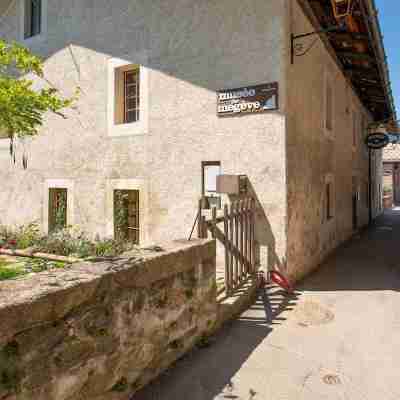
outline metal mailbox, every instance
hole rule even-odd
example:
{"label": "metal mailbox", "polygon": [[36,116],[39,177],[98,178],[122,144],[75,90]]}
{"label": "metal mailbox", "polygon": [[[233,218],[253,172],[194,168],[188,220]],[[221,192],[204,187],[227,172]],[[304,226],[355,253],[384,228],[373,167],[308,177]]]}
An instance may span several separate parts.
{"label": "metal mailbox", "polygon": [[223,174],[217,176],[216,185],[216,189],[217,193],[236,195],[243,194],[247,193],[247,175],[231,175]]}

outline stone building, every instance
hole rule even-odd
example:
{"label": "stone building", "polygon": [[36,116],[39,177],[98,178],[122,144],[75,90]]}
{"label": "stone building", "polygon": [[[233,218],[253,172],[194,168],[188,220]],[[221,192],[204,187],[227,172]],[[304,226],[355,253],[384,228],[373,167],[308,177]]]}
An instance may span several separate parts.
{"label": "stone building", "polygon": [[383,151],[383,191],[384,199],[387,199],[386,206],[389,207],[400,204],[400,144],[389,144]]}
{"label": "stone building", "polygon": [[[199,197],[206,193],[218,207],[221,202],[214,190],[215,174],[245,174],[258,203],[257,236],[266,264],[279,266],[295,280],[317,266],[326,255],[381,211],[379,195],[381,152],[373,152],[370,180],[368,154],[364,144],[365,128],[370,121],[388,118],[394,113],[381,38],[373,0],[354,1],[349,15],[333,8],[330,1],[286,0],[227,0],[211,1],[181,0],[1,0],[0,36],[8,40],[18,40],[44,58],[46,78],[67,97],[79,86],[82,93],[74,108],[66,111],[67,120],[49,114],[40,135],[32,141],[18,144],[17,152],[25,149],[29,158],[28,170],[10,162],[7,137],[0,140],[0,224],[19,224],[37,220],[45,232],[52,228],[60,203],[66,207],[64,223],[77,226],[89,234],[106,237],[115,235],[118,195],[122,198],[120,207],[129,213],[130,238],[142,244],[188,236],[194,220]],[[291,36],[332,27],[343,27],[334,32],[294,39],[292,53]],[[47,83],[35,80],[38,87]]]}

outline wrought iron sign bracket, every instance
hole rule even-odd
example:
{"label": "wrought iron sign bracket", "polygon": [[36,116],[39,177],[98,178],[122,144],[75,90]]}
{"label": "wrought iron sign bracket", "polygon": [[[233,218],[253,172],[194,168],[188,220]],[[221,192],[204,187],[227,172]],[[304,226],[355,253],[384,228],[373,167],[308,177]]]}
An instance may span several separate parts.
{"label": "wrought iron sign bracket", "polygon": [[346,32],[344,31],[346,30],[341,27],[335,26],[320,30],[297,35],[291,34],[291,63],[293,66],[294,62],[294,58],[295,56],[300,57],[308,53],[309,50],[313,47],[317,40],[316,40],[304,51],[300,54],[296,54],[296,42],[298,39],[302,39],[308,37],[323,34],[321,33],[340,32]]}

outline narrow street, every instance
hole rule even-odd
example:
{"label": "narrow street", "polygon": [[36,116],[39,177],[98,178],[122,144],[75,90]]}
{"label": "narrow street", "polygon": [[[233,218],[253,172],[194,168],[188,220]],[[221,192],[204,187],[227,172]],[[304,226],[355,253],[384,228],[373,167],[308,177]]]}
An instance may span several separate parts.
{"label": "narrow street", "polygon": [[134,396],[134,400],[211,400],[215,399],[262,400],[342,399],[347,400],[396,400],[400,398],[400,293],[400,209],[389,211],[377,221],[376,226],[356,237],[342,247],[315,273],[297,287],[296,295],[289,299],[285,298],[279,290],[271,289],[267,294],[274,312],[273,324],[266,322],[265,303],[261,296],[254,305],[237,320],[222,330],[206,347],[195,350],[168,370],[162,377]]}

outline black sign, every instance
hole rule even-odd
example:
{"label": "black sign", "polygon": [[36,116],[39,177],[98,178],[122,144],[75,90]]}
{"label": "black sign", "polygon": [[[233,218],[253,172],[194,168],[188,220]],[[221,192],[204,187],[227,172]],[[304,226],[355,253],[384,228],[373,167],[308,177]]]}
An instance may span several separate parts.
{"label": "black sign", "polygon": [[240,114],[257,113],[279,109],[278,98],[278,82],[258,85],[226,90],[224,90],[217,92],[217,112],[218,116],[240,115]]}
{"label": "black sign", "polygon": [[366,145],[371,149],[380,149],[388,145],[389,143],[389,137],[387,134],[383,133],[371,133],[373,134],[368,135],[366,139]]}

